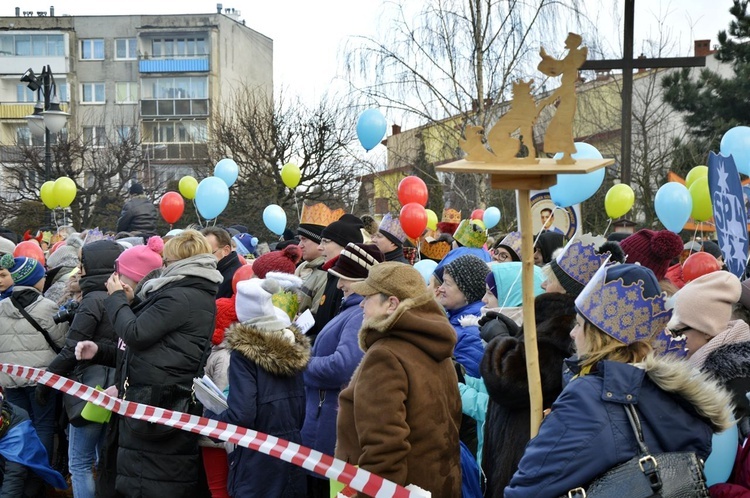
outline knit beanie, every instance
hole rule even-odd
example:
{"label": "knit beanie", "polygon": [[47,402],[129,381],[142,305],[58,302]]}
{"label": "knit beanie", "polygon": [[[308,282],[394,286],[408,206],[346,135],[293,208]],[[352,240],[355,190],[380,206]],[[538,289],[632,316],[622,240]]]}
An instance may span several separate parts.
{"label": "knit beanie", "polygon": [[720,247],[717,243],[710,240],[703,241],[702,251],[706,252],[717,258],[724,257]]}
{"label": "knit beanie", "polygon": [[83,246],[83,240],[76,236],[69,236],[63,244],[57,248],[54,252],[49,255],[47,259],[47,265],[49,269],[52,269],[60,267],[76,267],[79,263],[79,251]]}
{"label": "knit beanie", "polygon": [[297,263],[301,260],[301,251],[297,245],[289,245],[282,250],[269,252],[264,254],[252,262],[253,271],[256,276],[261,279],[265,279],[268,272],[276,272],[293,274],[296,268]]}
{"label": "knit beanie", "polygon": [[117,259],[116,264],[116,271],[121,274],[137,282],[138,282],[147,274],[153,270],[159,268],[163,265],[162,253],[164,245],[162,239],[157,236],[152,236],[146,245],[135,246],[125,250]]}
{"label": "knit beanie", "polygon": [[129,193],[132,195],[142,195],[144,191],[142,185],[139,183],[135,182],[133,183],[132,183],[129,189]]}
{"label": "knit beanie", "polygon": [[258,244],[258,239],[247,233],[240,233],[240,234],[233,236],[232,239],[236,244],[236,249],[237,253],[243,256],[250,254],[254,254],[256,248]]}
{"label": "knit beanie", "polygon": [[100,240],[86,245],[82,249],[81,263],[85,271],[86,276],[103,275],[113,274],[115,262],[124,250],[119,243],[109,240]]}
{"label": "knit beanie", "polygon": [[333,267],[328,270],[328,272],[340,278],[356,281],[364,281],[372,267],[384,261],[384,255],[375,244],[359,244],[349,243],[340,254]]}
{"label": "knit beanie", "polygon": [[662,280],[673,259],[680,255],[683,249],[683,242],[679,235],[667,230],[657,231],[642,229],[623,240],[620,244],[626,256],[626,263],[638,263],[652,270],[658,281]]}
{"label": "knit beanie", "polygon": [[677,329],[687,327],[714,337],[725,330],[731,318],[733,305],[739,301],[742,290],[742,285],[736,276],[726,271],[716,271],[702,276],[686,284],[675,296],[675,304],[672,317],[668,325],[669,329]]}
{"label": "knit beanie", "polygon": [[459,289],[464,295],[468,303],[472,303],[481,300],[486,290],[485,285],[487,274],[490,273],[490,269],[486,262],[474,255],[467,254],[445,265],[444,272],[450,275],[456,283]]}
{"label": "knit beanie", "polygon": [[26,257],[18,257],[14,258],[9,254],[4,254],[0,260],[0,267],[9,270],[15,286],[25,286],[32,287],[38,283],[41,279],[45,277],[45,270],[42,264],[35,259]]}
{"label": "knit beanie", "polygon": [[4,237],[0,236],[0,255],[5,254],[12,254],[16,247],[15,243]]}
{"label": "knit beanie", "polygon": [[346,247],[349,242],[360,243],[364,243],[364,238],[361,230],[364,226],[361,220],[355,216],[350,214],[344,214],[340,219],[330,224],[323,229],[321,233],[321,238],[329,239],[336,243],[342,247]]}
{"label": "knit beanie", "polygon": [[254,278],[249,280],[241,281],[237,283],[237,292],[235,300],[235,310],[237,315],[237,319],[241,322],[245,322],[251,319],[267,316],[275,317],[275,312],[272,300],[272,295],[282,289],[275,280]]}
{"label": "knit beanie", "polygon": [[394,216],[388,212],[384,216],[377,230],[391,242],[401,248],[408,237],[401,226],[400,220],[398,216]]}

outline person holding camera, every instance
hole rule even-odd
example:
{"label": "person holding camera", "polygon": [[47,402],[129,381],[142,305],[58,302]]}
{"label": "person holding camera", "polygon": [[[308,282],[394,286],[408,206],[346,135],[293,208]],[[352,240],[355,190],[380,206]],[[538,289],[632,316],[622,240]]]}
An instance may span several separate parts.
{"label": "person holding camera", "polygon": [[[37,368],[47,368],[53,360],[63,344],[69,323],[55,323],[52,318],[59,309],[55,302],[43,297],[42,292],[45,281],[45,271],[43,265],[35,259],[24,257],[13,258],[9,253],[0,257],[0,266],[10,272],[14,285],[12,293],[10,297],[0,301],[0,321],[3,325],[0,329],[0,362],[27,366]],[[52,456],[55,427],[55,405],[54,400],[45,404],[38,403],[36,399],[36,383],[27,379],[0,373],[0,384],[8,401],[22,408],[28,413],[49,458]]]}
{"label": "person holding camera", "polygon": [[[81,273],[80,284],[82,295],[81,302],[71,301],[63,306],[55,317],[55,321],[65,321],[71,323],[63,348],[47,368],[49,372],[72,378],[93,387],[99,385],[104,388],[114,383],[114,368],[85,361],[77,362],[75,355],[75,349],[78,342],[87,340],[115,344],[117,338],[103,302],[108,296],[105,284],[114,270],[115,262],[123,251],[123,246],[111,240],[99,240],[81,247]],[[74,495],[78,498],[93,498],[95,491],[93,468],[103,441],[106,425],[86,421],[80,415],[84,402],[66,395],[65,406],[70,423],[68,435],[69,440],[68,455]],[[45,386],[38,386],[35,399],[41,404],[45,404],[52,389]]]}

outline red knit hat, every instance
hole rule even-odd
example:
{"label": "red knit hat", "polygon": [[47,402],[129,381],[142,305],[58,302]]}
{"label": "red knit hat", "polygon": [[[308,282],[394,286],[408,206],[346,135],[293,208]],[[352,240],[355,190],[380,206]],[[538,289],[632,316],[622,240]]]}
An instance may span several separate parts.
{"label": "red knit hat", "polygon": [[274,251],[264,254],[255,260],[252,264],[253,272],[258,278],[265,279],[268,272],[276,272],[293,274],[296,268],[297,263],[301,260],[302,255],[299,247],[295,245],[290,245],[279,251]]}
{"label": "red knit hat", "polygon": [[683,242],[679,235],[667,230],[657,231],[642,229],[620,242],[621,247],[626,254],[626,263],[638,263],[652,270],[659,281],[663,279],[673,259],[681,254],[683,247]]}

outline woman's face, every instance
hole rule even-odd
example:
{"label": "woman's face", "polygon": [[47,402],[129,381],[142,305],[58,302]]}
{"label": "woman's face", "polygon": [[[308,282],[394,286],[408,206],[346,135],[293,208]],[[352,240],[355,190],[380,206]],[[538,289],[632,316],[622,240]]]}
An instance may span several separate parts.
{"label": "woman's face", "polygon": [[486,286],[486,290],[485,294],[482,299],[482,303],[483,302],[487,308],[495,308],[499,307],[498,298],[493,294],[488,286]]}
{"label": "woman's face", "polygon": [[534,263],[536,266],[540,266],[540,267],[544,265],[543,256],[541,250],[537,247],[534,252]]}
{"label": "woman's face", "polygon": [[584,333],[585,320],[579,313],[576,317],[576,323],[570,334],[571,337],[574,341],[576,352],[578,353],[579,357],[585,353],[584,349],[585,349],[584,345],[585,341],[584,338],[585,331]]}
{"label": "woman's face", "polygon": [[446,310],[454,310],[462,307],[468,304],[466,298],[455,282],[451,275],[447,273],[444,273],[443,284],[438,289],[437,295],[438,301]]}
{"label": "woman's face", "polygon": [[708,343],[712,339],[708,335],[693,329],[686,329],[684,333],[686,341],[685,346],[687,350],[687,357],[690,357],[702,347]]}
{"label": "woman's face", "polygon": [[558,279],[553,274],[541,284],[542,289],[546,292],[565,294],[566,292],[563,286],[560,284]]}
{"label": "woman's face", "polygon": [[345,298],[349,297],[352,293],[351,289],[351,285],[354,281],[345,279],[342,278],[338,278],[337,288],[343,291],[343,294]]}
{"label": "woman's face", "polygon": [[512,257],[509,251],[503,247],[499,247],[493,250],[493,260],[497,262],[503,263],[512,261]]}

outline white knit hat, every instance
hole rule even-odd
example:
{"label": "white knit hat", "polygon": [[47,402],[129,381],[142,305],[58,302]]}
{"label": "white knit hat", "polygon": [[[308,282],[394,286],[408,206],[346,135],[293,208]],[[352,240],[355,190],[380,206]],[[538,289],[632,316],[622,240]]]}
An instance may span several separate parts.
{"label": "white knit hat", "polygon": [[280,290],[279,284],[275,280],[253,278],[249,280],[239,281],[237,285],[235,308],[239,322],[245,322],[251,319],[266,316],[276,316],[272,300],[272,295]]}
{"label": "white knit hat", "polygon": [[676,330],[686,326],[714,337],[725,330],[731,318],[733,305],[740,300],[742,285],[736,276],[727,271],[719,270],[702,276],[686,284],[675,296],[675,305],[672,317],[666,327]]}

